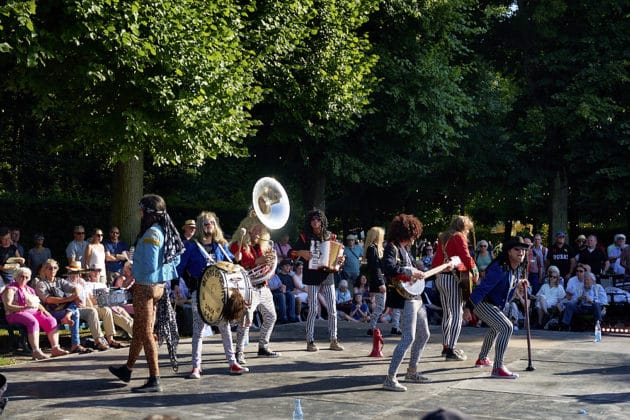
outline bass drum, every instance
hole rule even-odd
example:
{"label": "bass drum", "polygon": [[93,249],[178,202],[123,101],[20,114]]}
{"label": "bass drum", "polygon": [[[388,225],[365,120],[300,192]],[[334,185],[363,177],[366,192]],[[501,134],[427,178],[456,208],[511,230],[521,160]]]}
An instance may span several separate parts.
{"label": "bass drum", "polygon": [[252,292],[252,288],[246,270],[238,265],[226,262],[219,262],[214,265],[208,266],[202,275],[199,286],[198,299],[199,312],[204,322],[209,325],[217,325],[223,318],[223,310],[229,299],[235,291],[238,291],[243,297],[246,302],[251,302]]}

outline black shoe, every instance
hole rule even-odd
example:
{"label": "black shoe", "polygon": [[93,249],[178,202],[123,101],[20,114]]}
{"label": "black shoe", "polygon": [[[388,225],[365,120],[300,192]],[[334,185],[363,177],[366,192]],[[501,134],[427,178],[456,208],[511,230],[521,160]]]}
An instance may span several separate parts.
{"label": "black shoe", "polygon": [[441,353],[441,356],[446,356],[448,352],[449,348],[448,347],[444,347]]}
{"label": "black shoe", "polygon": [[113,367],[109,367],[109,371],[118,378],[122,381],[126,383],[129,383],[131,378],[131,370],[125,365],[123,365],[117,368]]}
{"label": "black shoe", "polygon": [[402,331],[398,328],[394,328],[396,327],[392,328],[391,333],[393,335],[402,335]]}
{"label": "black shoe", "polygon": [[263,357],[276,358],[280,356],[280,353],[269,350],[270,349],[260,347],[258,351],[258,355],[259,357]]}
{"label": "black shoe", "polygon": [[467,357],[462,350],[456,349],[448,349],[445,356],[445,360],[448,361],[463,361],[467,360]]}
{"label": "black shoe", "polygon": [[162,389],[159,383],[159,377],[151,376],[145,384],[139,387],[133,388],[132,389],[133,392],[141,393],[158,392],[162,392]]}
{"label": "black shoe", "polygon": [[373,336],[373,331],[372,329],[368,329],[367,332],[367,336]]}

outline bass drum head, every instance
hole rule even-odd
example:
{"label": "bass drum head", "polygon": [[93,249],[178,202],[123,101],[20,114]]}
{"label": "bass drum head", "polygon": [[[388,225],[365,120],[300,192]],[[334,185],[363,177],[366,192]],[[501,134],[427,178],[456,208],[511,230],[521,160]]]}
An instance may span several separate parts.
{"label": "bass drum head", "polygon": [[205,269],[201,277],[198,294],[198,307],[201,317],[206,324],[213,325],[218,324],[222,317],[221,316],[224,304],[227,300],[227,282],[219,268],[213,265]]}

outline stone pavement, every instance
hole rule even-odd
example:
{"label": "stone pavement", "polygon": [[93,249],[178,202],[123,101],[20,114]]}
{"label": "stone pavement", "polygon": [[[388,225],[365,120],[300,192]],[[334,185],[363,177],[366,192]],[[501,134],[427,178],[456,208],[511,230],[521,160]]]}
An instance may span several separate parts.
{"label": "stone pavement", "polygon": [[[190,370],[190,338],[183,339],[179,346],[180,368],[177,374],[171,370],[164,346],[160,356],[163,392],[155,394],[135,394],[129,392],[129,386],[116,380],[106,369],[111,365],[119,365],[126,360],[127,348],[20,364],[1,368],[8,381],[9,402],[1,418],[14,419],[142,419],[150,415],[172,416],[181,418],[236,419],[291,419],[295,399],[301,399],[305,419],[395,419],[418,418],[440,406],[456,408],[479,419],[559,419],[576,418],[626,419],[630,417],[630,337],[604,336],[602,342],[594,344],[592,334],[532,330],[533,372],[524,371],[528,364],[525,331],[519,331],[513,336],[506,357],[507,366],[522,376],[516,380],[491,379],[489,370],[473,368],[485,329],[464,328],[459,346],[468,354],[469,360],[462,362],[445,362],[441,356],[440,327],[431,326],[432,336],[422,358],[420,369],[434,380],[429,384],[407,384],[409,391],[401,393],[384,391],[381,387],[393,349],[399,338],[389,336],[389,328],[384,329],[385,343],[384,358],[367,357],[372,348],[371,338],[365,335],[365,324],[340,322],[340,341],[346,348],[342,353],[327,350],[327,321],[318,321],[316,329],[320,351],[312,354],[305,351],[304,324],[278,325],[272,337],[272,349],[282,352],[282,357],[275,359],[256,358],[256,332],[252,332],[252,343],[247,348],[249,373],[241,376],[229,376],[218,334],[205,339],[203,364],[204,374],[201,380],[185,379]],[[142,355],[130,385],[139,387],[148,375]],[[404,363],[399,374],[402,383],[406,367]]]}

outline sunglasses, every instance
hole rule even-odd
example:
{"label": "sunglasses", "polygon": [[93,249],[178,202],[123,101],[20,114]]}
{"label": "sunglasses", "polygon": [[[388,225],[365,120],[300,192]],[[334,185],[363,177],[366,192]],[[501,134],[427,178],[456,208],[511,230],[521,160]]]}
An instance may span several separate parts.
{"label": "sunglasses", "polygon": [[209,222],[204,222],[203,225],[205,226],[216,225],[216,222],[214,221],[207,221]]}
{"label": "sunglasses", "polygon": [[57,270],[60,268],[57,266],[49,266],[45,268],[47,269],[45,270]]}
{"label": "sunglasses", "polygon": [[579,272],[585,272],[585,270],[581,269],[579,269],[575,271]]}
{"label": "sunglasses", "polygon": [[550,275],[549,278],[557,278],[555,279],[560,278],[558,276],[554,275]]}

